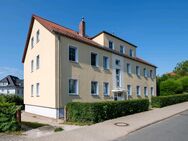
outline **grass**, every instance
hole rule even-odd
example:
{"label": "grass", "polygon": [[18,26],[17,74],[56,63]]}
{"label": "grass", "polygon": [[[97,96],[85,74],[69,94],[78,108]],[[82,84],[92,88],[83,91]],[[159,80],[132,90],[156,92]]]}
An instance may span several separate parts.
{"label": "grass", "polygon": [[49,124],[44,124],[36,122],[29,122],[23,121],[22,124],[29,127],[34,128],[34,129],[37,128],[48,125]]}
{"label": "grass", "polygon": [[59,127],[58,127],[54,129],[54,132],[59,132],[65,130],[63,128]]}
{"label": "grass", "polygon": [[74,125],[82,126],[91,125],[95,123],[87,122],[65,122],[61,124]]}

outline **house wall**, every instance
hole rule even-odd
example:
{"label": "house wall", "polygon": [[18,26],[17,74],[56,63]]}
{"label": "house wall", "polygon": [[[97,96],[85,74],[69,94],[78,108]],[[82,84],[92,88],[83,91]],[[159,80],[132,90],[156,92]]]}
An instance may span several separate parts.
{"label": "house wall", "polygon": [[134,52],[134,56],[136,56],[136,48],[133,46],[127,43],[120,40],[109,35],[105,33],[103,33],[101,34],[93,39],[91,39],[103,46],[108,47],[109,47],[109,41],[113,41],[114,47],[114,48],[116,51],[120,51],[120,45],[123,45],[125,48],[125,54],[129,56],[129,52],[131,48]]}
{"label": "house wall", "polygon": [[[27,113],[28,112],[32,112],[32,109],[31,111],[27,111],[27,109],[31,109],[31,106],[46,107],[52,108],[56,108],[56,91],[55,84],[56,86],[55,79],[55,36],[45,28],[37,21],[35,20],[33,24],[33,28],[31,32],[30,41],[29,41],[27,53],[25,58],[24,67],[24,104],[27,106],[25,107],[30,106],[30,108],[26,108]],[[36,70],[36,56],[39,55],[40,57],[40,68]],[[36,34],[37,30],[40,30],[40,40],[36,45]],[[40,83],[40,88],[39,92],[40,96],[36,96],[36,83]],[[34,70],[32,73],[31,70],[31,60],[34,60]],[[35,44],[33,48],[31,48],[31,38],[34,37],[34,40]],[[31,95],[31,85],[34,85],[34,93],[33,98]]]}
{"label": "house wall", "polygon": [[[121,69],[121,84],[123,89],[127,90],[127,86],[129,83],[132,87],[132,96],[129,98],[140,98],[136,94],[136,87],[138,84],[141,88],[141,97],[145,97],[144,94],[144,87],[147,86],[148,90],[152,87],[156,88],[156,80],[149,78],[146,79],[143,75],[143,68],[152,69],[155,73],[155,68],[135,61],[121,56],[116,55],[111,53],[79,42],[65,37],[61,36],[60,41],[60,75],[61,73],[60,82],[60,107],[63,106],[69,102],[73,101],[92,102],[96,101],[113,100],[113,95],[112,90],[116,88],[115,79],[115,60],[118,59],[121,61],[121,66],[118,67]],[[79,84],[79,96],[73,96],[69,95],[68,88],[68,81],[70,78],[77,79]],[[78,63],[73,62],[69,61],[68,54],[69,56],[69,45],[77,47],[78,51]],[[99,67],[97,68],[90,66],[90,56],[91,52],[98,53],[99,57]],[[98,81],[99,85],[99,96],[91,96],[91,81]],[[103,71],[103,56],[110,56],[110,67],[109,71]],[[109,82],[110,88],[110,97],[103,96],[103,82]],[[126,65],[129,62],[132,66],[132,74],[130,75],[127,74]],[[139,79],[136,74],[135,69],[138,64],[141,70],[141,76]]]}

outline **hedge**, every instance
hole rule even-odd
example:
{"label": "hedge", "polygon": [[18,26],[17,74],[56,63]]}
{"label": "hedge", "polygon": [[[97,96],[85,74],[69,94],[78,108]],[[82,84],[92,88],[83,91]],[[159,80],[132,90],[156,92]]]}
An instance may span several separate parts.
{"label": "hedge", "polygon": [[66,105],[67,115],[66,114],[67,121],[72,122],[83,122],[96,123],[101,122],[105,120],[111,119],[119,117],[136,113],[140,112],[147,111],[149,107],[149,100],[147,99],[138,99],[136,100],[118,101],[100,102],[89,103],[73,102],[69,103]]}
{"label": "hedge", "polygon": [[11,131],[15,131],[20,129],[20,125],[19,124],[16,120],[16,111],[20,109],[21,107],[22,106],[17,106],[13,103],[0,103],[0,132]]}
{"label": "hedge", "polygon": [[176,95],[164,96],[152,97],[152,101],[151,99],[152,103],[151,102],[152,106],[152,107],[156,107],[159,108],[164,107],[166,106],[175,104],[183,102],[188,101],[188,94],[178,94]]}

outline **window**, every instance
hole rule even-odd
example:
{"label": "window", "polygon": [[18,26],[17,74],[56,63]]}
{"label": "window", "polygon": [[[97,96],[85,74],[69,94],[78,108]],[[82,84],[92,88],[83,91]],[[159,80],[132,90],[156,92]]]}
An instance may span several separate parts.
{"label": "window", "polygon": [[120,60],[116,59],[115,64],[119,66],[120,66]]}
{"label": "window", "polygon": [[131,66],[128,62],[127,67],[127,73],[130,74],[131,74]]}
{"label": "window", "polygon": [[109,69],[109,57],[103,56],[103,68],[105,69]]}
{"label": "window", "polygon": [[136,66],[136,73],[139,77],[140,75],[140,67],[138,66]]}
{"label": "window", "polygon": [[147,96],[148,96],[148,91],[147,87],[144,87],[144,95]]}
{"label": "window", "polygon": [[109,47],[110,49],[114,49],[114,45],[112,41],[109,41]]}
{"label": "window", "polygon": [[147,77],[147,71],[145,67],[143,71],[144,73],[144,77]]}
{"label": "window", "polygon": [[39,38],[40,34],[40,31],[38,30],[36,34],[36,42],[37,44],[40,40],[40,36]]}
{"label": "window", "polygon": [[71,46],[70,48],[69,46],[69,60],[74,62],[78,62],[78,53],[77,48]]}
{"label": "window", "polygon": [[33,97],[34,93],[34,85],[31,85],[31,97]]}
{"label": "window", "polygon": [[32,60],[31,63],[31,72],[33,72],[34,68],[34,60]]}
{"label": "window", "polygon": [[120,69],[116,69],[116,86],[119,87],[120,87]]}
{"label": "window", "polygon": [[97,56],[99,56],[95,53],[91,53],[91,65],[97,67],[98,67],[98,60]]}
{"label": "window", "polygon": [[134,57],[134,52],[131,48],[129,53],[130,57]]}
{"label": "window", "polygon": [[151,96],[154,96],[154,89],[155,88],[151,87]]}
{"label": "window", "polygon": [[36,96],[40,96],[40,83],[37,83],[36,86]]}
{"label": "window", "polygon": [[105,82],[103,84],[103,94],[106,96],[110,95],[109,94],[109,83]]}
{"label": "window", "polygon": [[120,46],[120,53],[124,54],[125,52],[125,47],[121,45]]}
{"label": "window", "polygon": [[78,80],[74,79],[69,79],[69,95],[78,95]]}
{"label": "window", "polygon": [[131,85],[127,85],[127,92],[128,96],[131,96],[132,94]]}
{"label": "window", "polygon": [[91,84],[91,94],[94,95],[98,95],[98,82],[94,81],[92,81]]}
{"label": "window", "polygon": [[137,86],[136,88],[136,92],[137,96],[140,96],[141,94],[140,86]]}
{"label": "window", "polygon": [[35,47],[34,46],[34,37],[32,37],[31,40],[31,48]]}
{"label": "window", "polygon": [[150,78],[154,79],[152,78],[154,78],[153,73],[152,69],[151,71],[150,69]]}
{"label": "window", "polygon": [[36,58],[36,69],[39,69],[40,65],[40,59],[39,54]]}

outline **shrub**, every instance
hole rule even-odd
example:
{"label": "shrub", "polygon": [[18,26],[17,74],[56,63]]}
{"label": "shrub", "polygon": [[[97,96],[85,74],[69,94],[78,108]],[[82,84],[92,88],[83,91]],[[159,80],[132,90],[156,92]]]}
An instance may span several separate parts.
{"label": "shrub", "polygon": [[20,109],[22,107],[18,106],[14,105],[16,104],[10,103],[0,103],[0,132],[11,131],[15,131],[20,129],[20,125],[19,124],[16,120],[16,111]]}
{"label": "shrub", "polygon": [[161,82],[160,87],[160,95],[163,96],[168,95],[172,95],[178,93],[182,93],[183,88],[180,82],[176,80],[172,79],[171,79]]}
{"label": "shrub", "polygon": [[1,94],[0,97],[0,102],[3,103],[15,103],[15,105],[22,105],[22,109],[24,107],[23,100],[23,98],[19,96],[15,95],[5,95]]}
{"label": "shrub", "polygon": [[186,76],[179,79],[179,80],[183,88],[183,92],[188,92],[188,76]]}
{"label": "shrub", "polygon": [[179,95],[164,96],[152,97],[152,107],[156,107],[159,108],[164,107],[166,106],[175,104],[183,102],[188,101],[188,94],[177,94]]}
{"label": "shrub", "polygon": [[74,122],[87,122],[94,123],[101,122],[105,120],[111,119],[119,117],[136,113],[140,112],[147,111],[149,106],[149,100],[147,99],[136,99],[138,100],[119,101],[102,102],[86,103],[76,102],[68,103],[66,107],[67,113],[67,121]]}

